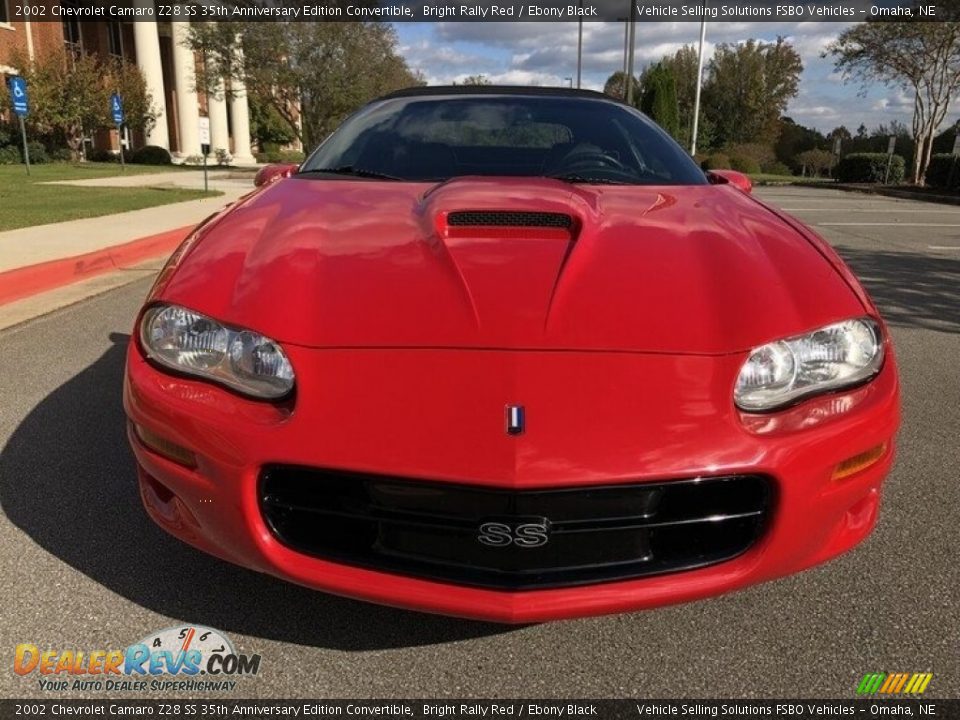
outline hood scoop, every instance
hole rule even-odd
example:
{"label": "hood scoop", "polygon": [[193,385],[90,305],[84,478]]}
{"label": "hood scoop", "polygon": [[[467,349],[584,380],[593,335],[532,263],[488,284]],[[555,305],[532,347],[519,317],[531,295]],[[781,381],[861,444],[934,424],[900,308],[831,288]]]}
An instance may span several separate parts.
{"label": "hood scoop", "polygon": [[532,238],[570,240],[576,235],[577,227],[574,217],[569,214],[556,212],[513,210],[458,210],[447,212],[441,212],[436,219],[436,226],[439,235],[444,238],[469,237],[498,238]]}
{"label": "hood scoop", "polygon": [[448,226],[497,227],[537,227],[560,228],[569,229],[573,223],[571,216],[563,213],[526,211],[467,210],[449,212],[447,219]]}

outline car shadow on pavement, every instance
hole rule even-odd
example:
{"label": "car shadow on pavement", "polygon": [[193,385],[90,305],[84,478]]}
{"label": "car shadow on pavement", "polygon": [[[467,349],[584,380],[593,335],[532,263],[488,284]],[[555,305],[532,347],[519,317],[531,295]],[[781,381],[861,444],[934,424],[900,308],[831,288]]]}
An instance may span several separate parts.
{"label": "car shadow on pavement", "polygon": [[51,393],[20,423],[0,456],[0,503],[7,517],[41,547],[90,578],[140,606],[181,621],[279,641],[351,651],[429,645],[509,632],[512,627],[423,614],[374,605],[316,592],[220,561],[176,540],[154,525],[142,508],[136,484],[134,459],[127,443],[121,393],[127,335],[112,334],[113,346],[97,361]]}
{"label": "car shadow on pavement", "polygon": [[892,251],[879,251],[841,246],[837,249],[863,283],[880,309],[885,320],[893,326],[936,330],[941,332],[960,333],[960,255],[954,251],[950,256],[933,251],[928,254]]}

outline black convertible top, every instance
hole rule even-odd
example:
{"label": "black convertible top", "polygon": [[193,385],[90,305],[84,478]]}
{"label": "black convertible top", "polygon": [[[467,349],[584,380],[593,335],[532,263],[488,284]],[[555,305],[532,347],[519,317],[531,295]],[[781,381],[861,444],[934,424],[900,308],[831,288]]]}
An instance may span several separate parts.
{"label": "black convertible top", "polygon": [[500,85],[447,85],[445,86],[419,86],[407,88],[382,96],[377,100],[382,100],[407,97],[416,97],[462,95],[504,95],[567,97],[591,99],[600,99],[620,103],[619,99],[597,91],[558,87]]}

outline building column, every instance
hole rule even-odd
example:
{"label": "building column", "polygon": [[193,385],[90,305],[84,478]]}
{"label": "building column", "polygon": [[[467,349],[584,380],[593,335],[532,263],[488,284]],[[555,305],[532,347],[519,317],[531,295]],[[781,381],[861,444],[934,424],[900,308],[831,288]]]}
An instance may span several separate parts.
{"label": "building column", "polygon": [[[153,100],[160,108],[159,116],[154,126],[146,136],[147,144],[169,149],[169,135],[164,115],[166,109],[158,29],[156,22],[146,21],[133,22],[137,64],[145,76],[147,89]],[[153,7],[153,0],[139,0],[137,6]]]}
{"label": "building column", "polygon": [[222,81],[213,93],[207,96],[208,115],[210,120],[211,155],[218,149],[223,149],[229,151],[229,135],[226,104]]}
{"label": "building column", "polygon": [[233,159],[235,165],[251,165],[257,163],[250,150],[251,144],[248,100],[245,88],[242,82],[233,79],[232,84],[233,93],[230,108],[234,146]]}
{"label": "building column", "polygon": [[195,57],[193,51],[185,45],[189,31],[189,22],[183,21],[171,22],[173,49],[174,80],[176,93],[179,146],[178,155],[182,158],[202,154],[199,139],[199,101],[195,86]]}

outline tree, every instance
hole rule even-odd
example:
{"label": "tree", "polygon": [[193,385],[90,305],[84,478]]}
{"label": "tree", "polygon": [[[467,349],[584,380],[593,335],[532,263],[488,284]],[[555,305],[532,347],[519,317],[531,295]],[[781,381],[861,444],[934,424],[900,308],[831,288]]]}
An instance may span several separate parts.
{"label": "tree", "polygon": [[56,49],[36,55],[32,62],[26,57],[16,56],[13,61],[23,69],[23,75],[30,88],[31,110],[25,121],[36,134],[59,136],[69,149],[74,159],[79,159],[82,153],[83,139],[95,130],[112,125],[109,99],[112,92],[119,92],[123,98],[128,126],[148,130],[158,117],[147,89],[145,80],[137,67],[126,62],[110,60],[104,61],[92,54],[69,55]]}
{"label": "tree", "polygon": [[453,85],[474,86],[484,86],[493,84],[483,73],[478,75],[474,75],[468,76],[458,83],[454,81]]}
{"label": "tree", "polygon": [[829,139],[834,140],[838,138],[843,141],[849,140],[853,137],[849,130],[846,126],[841,125],[833,129],[827,136]]}
{"label": "tree", "polygon": [[[607,95],[621,100],[625,100],[627,86],[625,73],[621,71],[615,71],[607,80],[604,86],[603,92]],[[633,95],[636,99],[639,95],[640,82],[638,78],[632,77],[632,83],[634,90]]]}
{"label": "tree", "polygon": [[255,139],[258,146],[262,151],[276,150],[280,147],[291,143],[297,138],[288,123],[283,119],[272,105],[263,102],[256,96],[249,96],[248,100],[251,137]]}
{"label": "tree", "polygon": [[836,161],[835,155],[831,152],[819,149],[812,149],[799,153],[796,157],[796,162],[802,169],[804,175],[808,172],[813,175],[818,176],[832,169]]}
{"label": "tree", "polygon": [[[691,45],[685,45],[672,55],[665,56],[659,63],[670,72],[675,82],[678,113],[678,132],[675,137],[685,148],[690,146],[698,71],[698,51]],[[698,146],[709,147],[712,139],[712,123],[705,123],[702,116],[698,134]]]}
{"label": "tree", "polygon": [[644,73],[643,90],[640,101],[640,109],[657,123],[674,138],[678,138],[679,124],[678,105],[675,81],[671,71],[662,64],[657,64]]}
{"label": "tree", "polygon": [[791,117],[783,117],[780,122],[777,140],[773,146],[778,160],[796,170],[800,169],[797,159],[800,154],[806,151],[817,149],[827,149],[828,141],[818,130],[799,125]]}
{"label": "tree", "polygon": [[719,144],[754,142],[769,144],[776,140],[780,119],[790,99],[796,96],[803,67],[800,56],[790,43],[781,37],[774,43],[750,40],[740,44],[719,44],[708,66],[703,92],[704,111],[715,127]]}
{"label": "tree", "polygon": [[908,91],[913,97],[912,132],[915,148],[912,165],[911,182],[921,185],[931,158],[934,137],[942,124],[960,86],[960,22],[953,21],[935,22],[907,21],[903,22],[867,21],[847,29],[829,46],[824,54],[833,56],[836,68],[848,79],[858,79],[864,88],[871,82],[880,82]]}
{"label": "tree", "polygon": [[122,100],[126,125],[132,129],[149,133],[159,119],[159,113],[147,88],[146,80],[141,70],[134,64],[122,58],[114,58],[108,62],[109,73],[107,81],[108,89],[119,94]]}
{"label": "tree", "polygon": [[[197,79],[198,89],[216,96],[233,93],[241,81],[254,102],[270,106],[308,150],[316,145],[348,115],[366,102],[387,92],[422,83],[422,79],[411,71],[397,51],[396,33],[389,24],[374,22],[248,22],[192,23],[187,45],[201,54],[202,66]],[[224,88],[220,79],[225,77],[232,81]]]}

